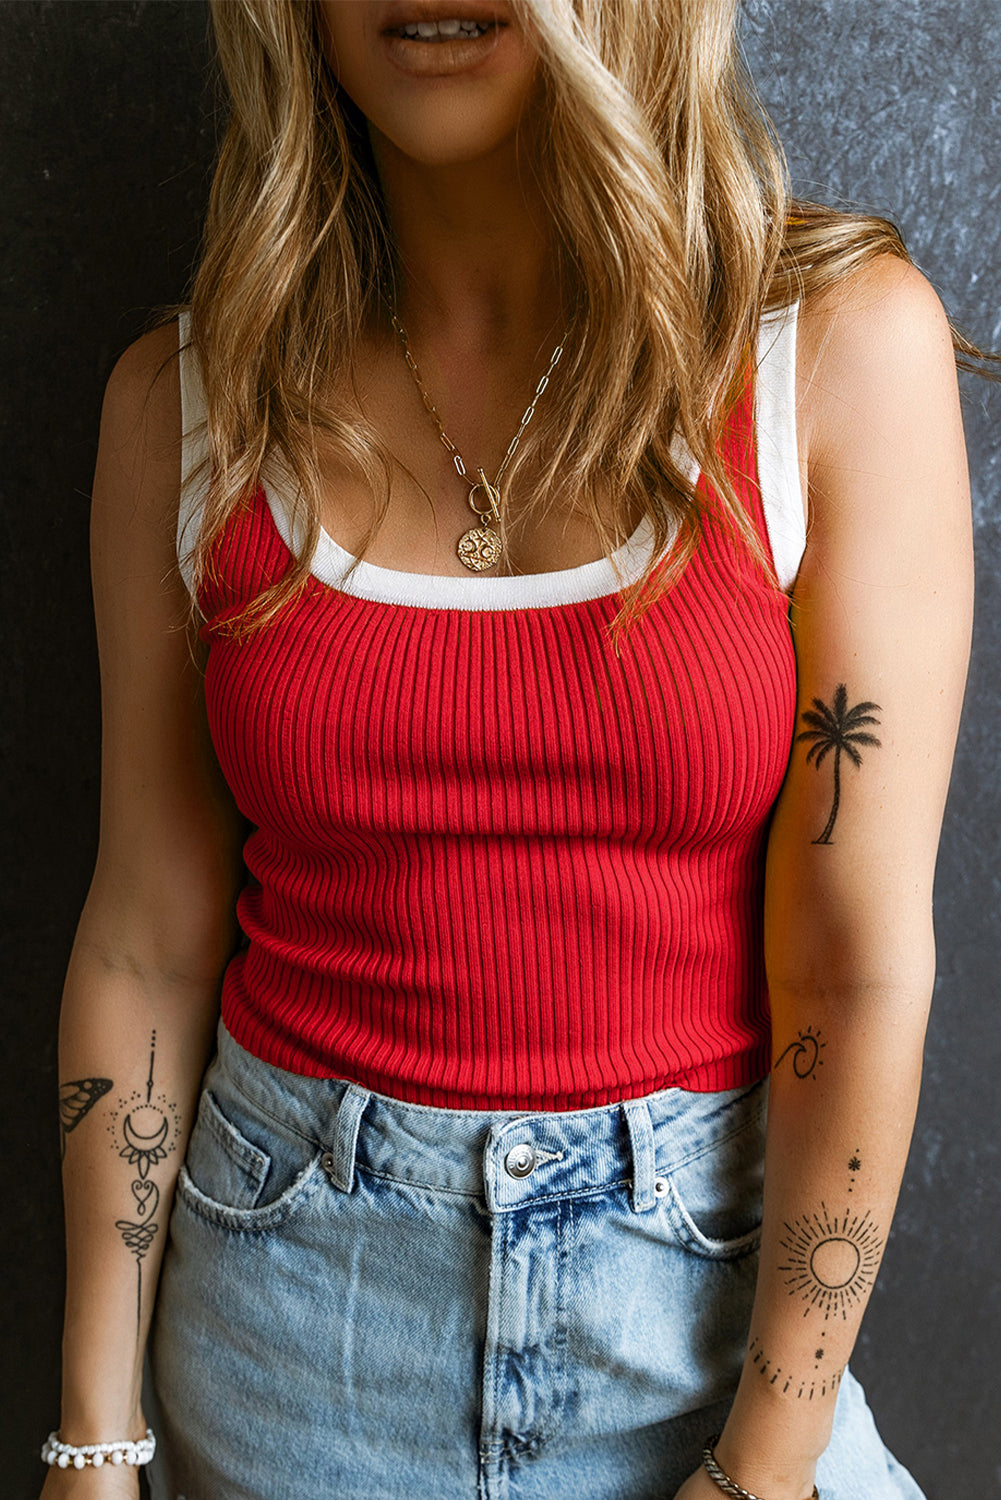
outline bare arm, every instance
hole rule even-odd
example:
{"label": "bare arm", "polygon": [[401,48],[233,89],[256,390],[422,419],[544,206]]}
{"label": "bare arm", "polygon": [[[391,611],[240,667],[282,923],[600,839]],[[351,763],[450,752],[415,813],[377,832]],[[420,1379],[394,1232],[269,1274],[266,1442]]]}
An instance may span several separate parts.
{"label": "bare arm", "polygon": [[[61,1434],[67,1442],[88,1443],[141,1435],[145,1426],[140,1406],[142,1359],[173,1193],[216,1023],[221,973],[234,945],[242,825],[214,758],[206,726],[201,674],[184,627],[185,590],[175,568],[174,539],[180,477],[180,398],[176,360],[155,374],[177,342],[176,324],[147,335],[127,350],[110,376],[104,401],[92,507],[92,568],[102,687],[102,780],[99,854],[68,967],[60,1021],[59,1058],[67,1244],[67,1277]],[[112,1469],[49,1473],[45,1495],[102,1495],[136,1480]]]}
{"label": "bare arm", "polygon": [[[738,1394],[717,1451],[720,1463],[739,1484],[771,1500],[801,1500],[810,1493],[817,1460],[829,1441],[836,1396],[885,1247],[913,1127],[935,967],[931,887],[968,659],[972,596],[971,522],[964,445],[948,326],[937,298],[920,274],[897,262],[883,262],[804,317],[801,376],[809,429],[811,528],[793,608],[799,687],[797,736],[770,838],[766,894],[766,956],[774,1033],[761,1260],[748,1349]],[[683,1487],[684,1500],[710,1500],[720,1492],[702,1475]]]}

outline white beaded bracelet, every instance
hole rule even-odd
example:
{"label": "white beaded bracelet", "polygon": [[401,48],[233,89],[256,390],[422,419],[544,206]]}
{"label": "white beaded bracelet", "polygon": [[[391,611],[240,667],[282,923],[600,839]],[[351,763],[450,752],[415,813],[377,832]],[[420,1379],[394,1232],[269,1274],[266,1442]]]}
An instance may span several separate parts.
{"label": "white beaded bracelet", "polygon": [[47,1464],[65,1469],[71,1467],[79,1470],[87,1466],[100,1467],[107,1463],[114,1465],[142,1466],[148,1464],[154,1455],[156,1443],[153,1431],[147,1427],[145,1437],[137,1441],[127,1440],[85,1445],[72,1445],[60,1441],[57,1430],[50,1433],[41,1450],[41,1458]]}

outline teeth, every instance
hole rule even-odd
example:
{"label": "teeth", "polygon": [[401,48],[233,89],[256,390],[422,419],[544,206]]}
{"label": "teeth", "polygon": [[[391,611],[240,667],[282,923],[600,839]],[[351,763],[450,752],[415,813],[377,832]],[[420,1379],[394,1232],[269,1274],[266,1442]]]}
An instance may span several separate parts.
{"label": "teeth", "polygon": [[459,20],[455,17],[437,21],[410,23],[400,28],[401,34],[409,39],[425,41],[442,41],[458,37],[474,37],[482,35],[492,28],[486,23]]}

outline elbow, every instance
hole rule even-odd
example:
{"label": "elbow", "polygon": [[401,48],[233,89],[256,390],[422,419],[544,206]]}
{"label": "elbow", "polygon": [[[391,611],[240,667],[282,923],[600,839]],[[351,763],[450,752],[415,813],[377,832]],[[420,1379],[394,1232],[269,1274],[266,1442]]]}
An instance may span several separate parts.
{"label": "elbow", "polygon": [[176,870],[167,876],[125,881],[120,873],[103,867],[99,860],[77,931],[73,954],[99,967],[109,976],[115,975],[142,988],[217,995],[223,972],[237,945],[239,934],[235,908],[237,889],[229,871],[207,868],[185,871],[185,879],[178,879]]}
{"label": "elbow", "polygon": [[834,907],[827,910],[823,920],[802,921],[766,931],[765,958],[768,989],[773,1011],[787,1007],[799,1014],[816,1007],[831,1010],[870,1010],[874,1008],[904,1013],[928,1013],[934,988],[936,956],[934,933],[930,912],[924,910],[879,912],[873,907],[866,913],[856,909],[836,916]]}
{"label": "elbow", "polygon": [[934,966],[914,964],[902,971],[878,972],[850,968],[834,973],[823,969],[801,972],[768,973],[768,995],[773,1018],[797,1025],[841,1018],[861,1023],[873,1018],[888,1020],[924,1031],[930,1010],[934,987]]}

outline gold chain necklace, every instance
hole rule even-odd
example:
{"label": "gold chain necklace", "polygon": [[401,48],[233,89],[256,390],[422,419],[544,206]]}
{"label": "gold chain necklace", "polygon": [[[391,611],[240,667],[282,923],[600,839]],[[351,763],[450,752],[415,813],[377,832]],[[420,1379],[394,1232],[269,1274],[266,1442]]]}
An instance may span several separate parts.
{"label": "gold chain necklace", "polygon": [[[473,571],[482,571],[495,565],[502,555],[502,540],[492,524],[499,520],[501,500],[500,482],[556,366],[562,355],[569,328],[554,351],[547,370],[538,383],[531,401],[509,446],[492,483],[487,478],[482,467],[477,469],[477,480],[468,491],[468,502],[481,524],[463,533],[457,544],[457,555],[465,566]],[[468,483],[466,467],[461,455],[446,433],[438,413],[421,377],[419,369],[410,349],[405,330],[395,312],[391,311],[392,324],[402,343],[405,358],[420,393],[423,404],[434,422],[441,442],[451,456],[457,474]]]}

